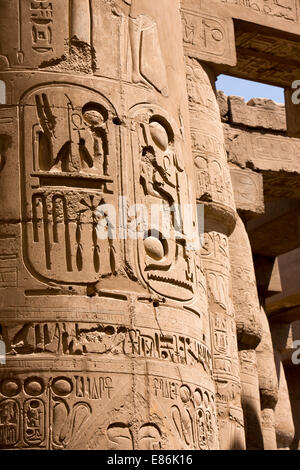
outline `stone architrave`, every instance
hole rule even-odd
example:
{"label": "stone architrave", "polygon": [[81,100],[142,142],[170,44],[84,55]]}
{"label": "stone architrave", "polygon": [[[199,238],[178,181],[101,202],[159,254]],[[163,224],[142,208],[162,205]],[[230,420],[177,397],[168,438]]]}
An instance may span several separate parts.
{"label": "stone architrave", "polygon": [[232,124],[246,126],[250,128],[258,128],[269,129],[279,131],[285,131],[287,126],[284,105],[277,105],[274,101],[266,99],[251,99],[246,103],[242,97],[230,96],[229,99],[230,120]]}

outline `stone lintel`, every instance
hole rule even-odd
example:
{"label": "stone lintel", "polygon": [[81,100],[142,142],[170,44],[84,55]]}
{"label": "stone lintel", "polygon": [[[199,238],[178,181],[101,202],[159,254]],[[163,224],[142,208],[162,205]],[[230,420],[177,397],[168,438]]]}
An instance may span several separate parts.
{"label": "stone lintel", "polygon": [[197,0],[183,0],[181,8],[183,40],[185,54],[187,56],[211,63],[232,66],[236,66],[236,58],[235,41],[233,20],[228,14],[225,9],[217,5],[216,8],[211,8],[211,4],[202,3]]}
{"label": "stone lintel", "polygon": [[254,1],[234,0],[204,0],[203,3],[207,5],[208,1],[212,10],[216,10],[217,8],[222,6],[233,19],[246,21],[284,32],[299,34],[299,22],[300,18],[299,13],[299,5],[296,0],[287,0],[283,2],[276,2],[273,0],[258,0]]}
{"label": "stone lintel", "polygon": [[226,148],[229,162],[243,168],[247,167],[262,173],[264,178],[264,191],[265,197],[290,198],[300,198],[300,140],[295,138],[290,138],[281,133],[267,132],[264,130],[235,127],[225,123],[224,126]]}
{"label": "stone lintel", "polygon": [[268,129],[276,131],[286,131],[286,118],[284,104],[280,105],[269,99],[257,98],[252,99],[247,102],[243,98],[236,96],[229,96],[229,103],[230,121],[232,124],[245,126],[253,128]]}

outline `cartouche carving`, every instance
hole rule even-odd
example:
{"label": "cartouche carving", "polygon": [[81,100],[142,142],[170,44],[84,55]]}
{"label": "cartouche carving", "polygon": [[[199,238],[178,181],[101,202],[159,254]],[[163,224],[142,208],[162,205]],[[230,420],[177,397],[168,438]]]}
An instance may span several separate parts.
{"label": "cartouche carving", "polygon": [[[27,224],[26,236],[28,261],[34,270],[45,278],[57,282],[82,283],[96,281],[101,276],[114,274],[116,269],[116,251],[112,239],[98,240],[96,231],[98,222],[97,208],[101,205],[116,202],[116,179],[109,176],[115,172],[117,164],[114,147],[117,138],[116,127],[113,123],[113,111],[110,104],[94,92],[68,85],[57,87],[53,85],[47,89],[39,89],[31,93],[22,104],[25,136],[25,152],[30,152],[33,158],[27,161],[24,170],[26,185],[23,197],[32,201],[32,208],[26,210]],[[56,274],[61,268],[65,273],[65,277]]]}

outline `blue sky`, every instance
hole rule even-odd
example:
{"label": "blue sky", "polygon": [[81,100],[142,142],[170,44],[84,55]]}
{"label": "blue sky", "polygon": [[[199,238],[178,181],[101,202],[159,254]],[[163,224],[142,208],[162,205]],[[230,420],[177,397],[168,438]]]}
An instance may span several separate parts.
{"label": "blue sky", "polygon": [[245,97],[246,102],[252,98],[268,98],[273,100],[279,103],[284,103],[284,92],[283,88],[276,87],[255,82],[236,78],[224,75],[220,75],[217,80],[216,85],[217,89],[224,91],[227,96],[232,95]]}
{"label": "blue sky", "polygon": [[[279,103],[284,103],[284,93],[283,88],[276,87],[263,84],[256,82],[240,79],[224,75],[219,75],[216,85],[218,90],[223,90],[227,96],[232,95],[240,96],[244,97],[246,101],[250,100],[252,98],[268,98],[273,100]],[[4,91],[3,82],[0,81],[0,103],[3,102],[4,96]]]}

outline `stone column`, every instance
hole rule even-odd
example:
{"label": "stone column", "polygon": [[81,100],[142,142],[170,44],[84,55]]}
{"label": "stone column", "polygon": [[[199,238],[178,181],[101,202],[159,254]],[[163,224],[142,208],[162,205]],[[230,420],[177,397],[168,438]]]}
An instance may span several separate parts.
{"label": "stone column", "polygon": [[278,450],[290,450],[294,439],[295,433],[295,428],[294,426],[292,412],[287,383],[284,367],[279,354],[276,351],[275,356],[278,378],[278,401],[275,410],[275,422],[276,436],[277,446]]}
{"label": "stone column", "polygon": [[216,383],[218,419],[221,449],[241,449],[245,447],[245,441],[243,417],[241,406],[241,392],[239,364],[236,335],[236,326],[231,295],[231,277],[228,238],[235,226],[236,214],[230,175],[224,147],[224,138],[215,89],[215,75],[209,67],[200,61],[186,57],[186,67],[192,141],[192,146],[197,184],[196,193],[197,201],[205,206],[205,215],[204,244],[201,254],[205,270],[208,292],[215,385]]}
{"label": "stone column", "polygon": [[260,309],[250,243],[243,221],[238,217],[237,224],[233,233],[230,238],[230,253],[232,273],[233,293],[233,300],[237,329],[237,336],[241,371],[242,403],[244,415],[247,450],[253,450],[263,449],[263,444],[261,424],[261,413],[259,387],[256,354],[255,350],[261,339],[262,332],[259,320]]}
{"label": "stone column", "polygon": [[289,364],[285,369],[285,374],[287,382],[291,405],[294,422],[295,430],[294,438],[290,448],[293,450],[300,450],[300,425],[299,421],[300,407],[300,387],[299,368],[299,364],[295,365]]}
{"label": "stone column", "polygon": [[[212,362],[206,292],[201,265],[188,236],[189,229],[182,210],[186,206],[191,207],[191,224],[196,228],[196,210],[183,51],[178,0],[140,0],[108,2],[104,0],[43,2],[32,0],[5,0],[1,2],[0,37],[2,59],[0,77],[7,87],[7,106],[0,106],[0,324],[7,351],[6,366],[1,367],[0,400],[0,448],[66,449],[205,449],[218,447]],[[234,332],[232,316],[225,314],[221,305],[220,349],[224,348]],[[165,217],[166,225],[153,221],[147,226],[145,222],[154,204]],[[226,387],[226,397],[230,395],[235,378]],[[223,284],[228,282],[227,266]]]}
{"label": "stone column", "polygon": [[262,335],[262,339],[256,350],[257,352],[257,357],[259,380],[259,386],[261,401],[262,429],[263,434],[264,448],[266,450],[276,450],[277,448],[274,412],[278,399],[278,387],[274,355],[272,340],[268,320],[262,302],[261,307],[261,314],[260,318],[263,330]]}
{"label": "stone column", "polygon": [[269,323],[273,343],[277,376],[278,384],[278,401],[275,410],[275,422],[277,445],[278,449],[283,450],[290,450],[295,444],[297,422],[297,418],[294,423],[292,410],[293,400],[292,398],[298,387],[290,386],[288,381],[289,379],[289,372],[285,372],[293,366],[292,360],[293,358],[293,344],[296,333],[292,323],[288,324],[278,323],[272,320],[272,316]]}

